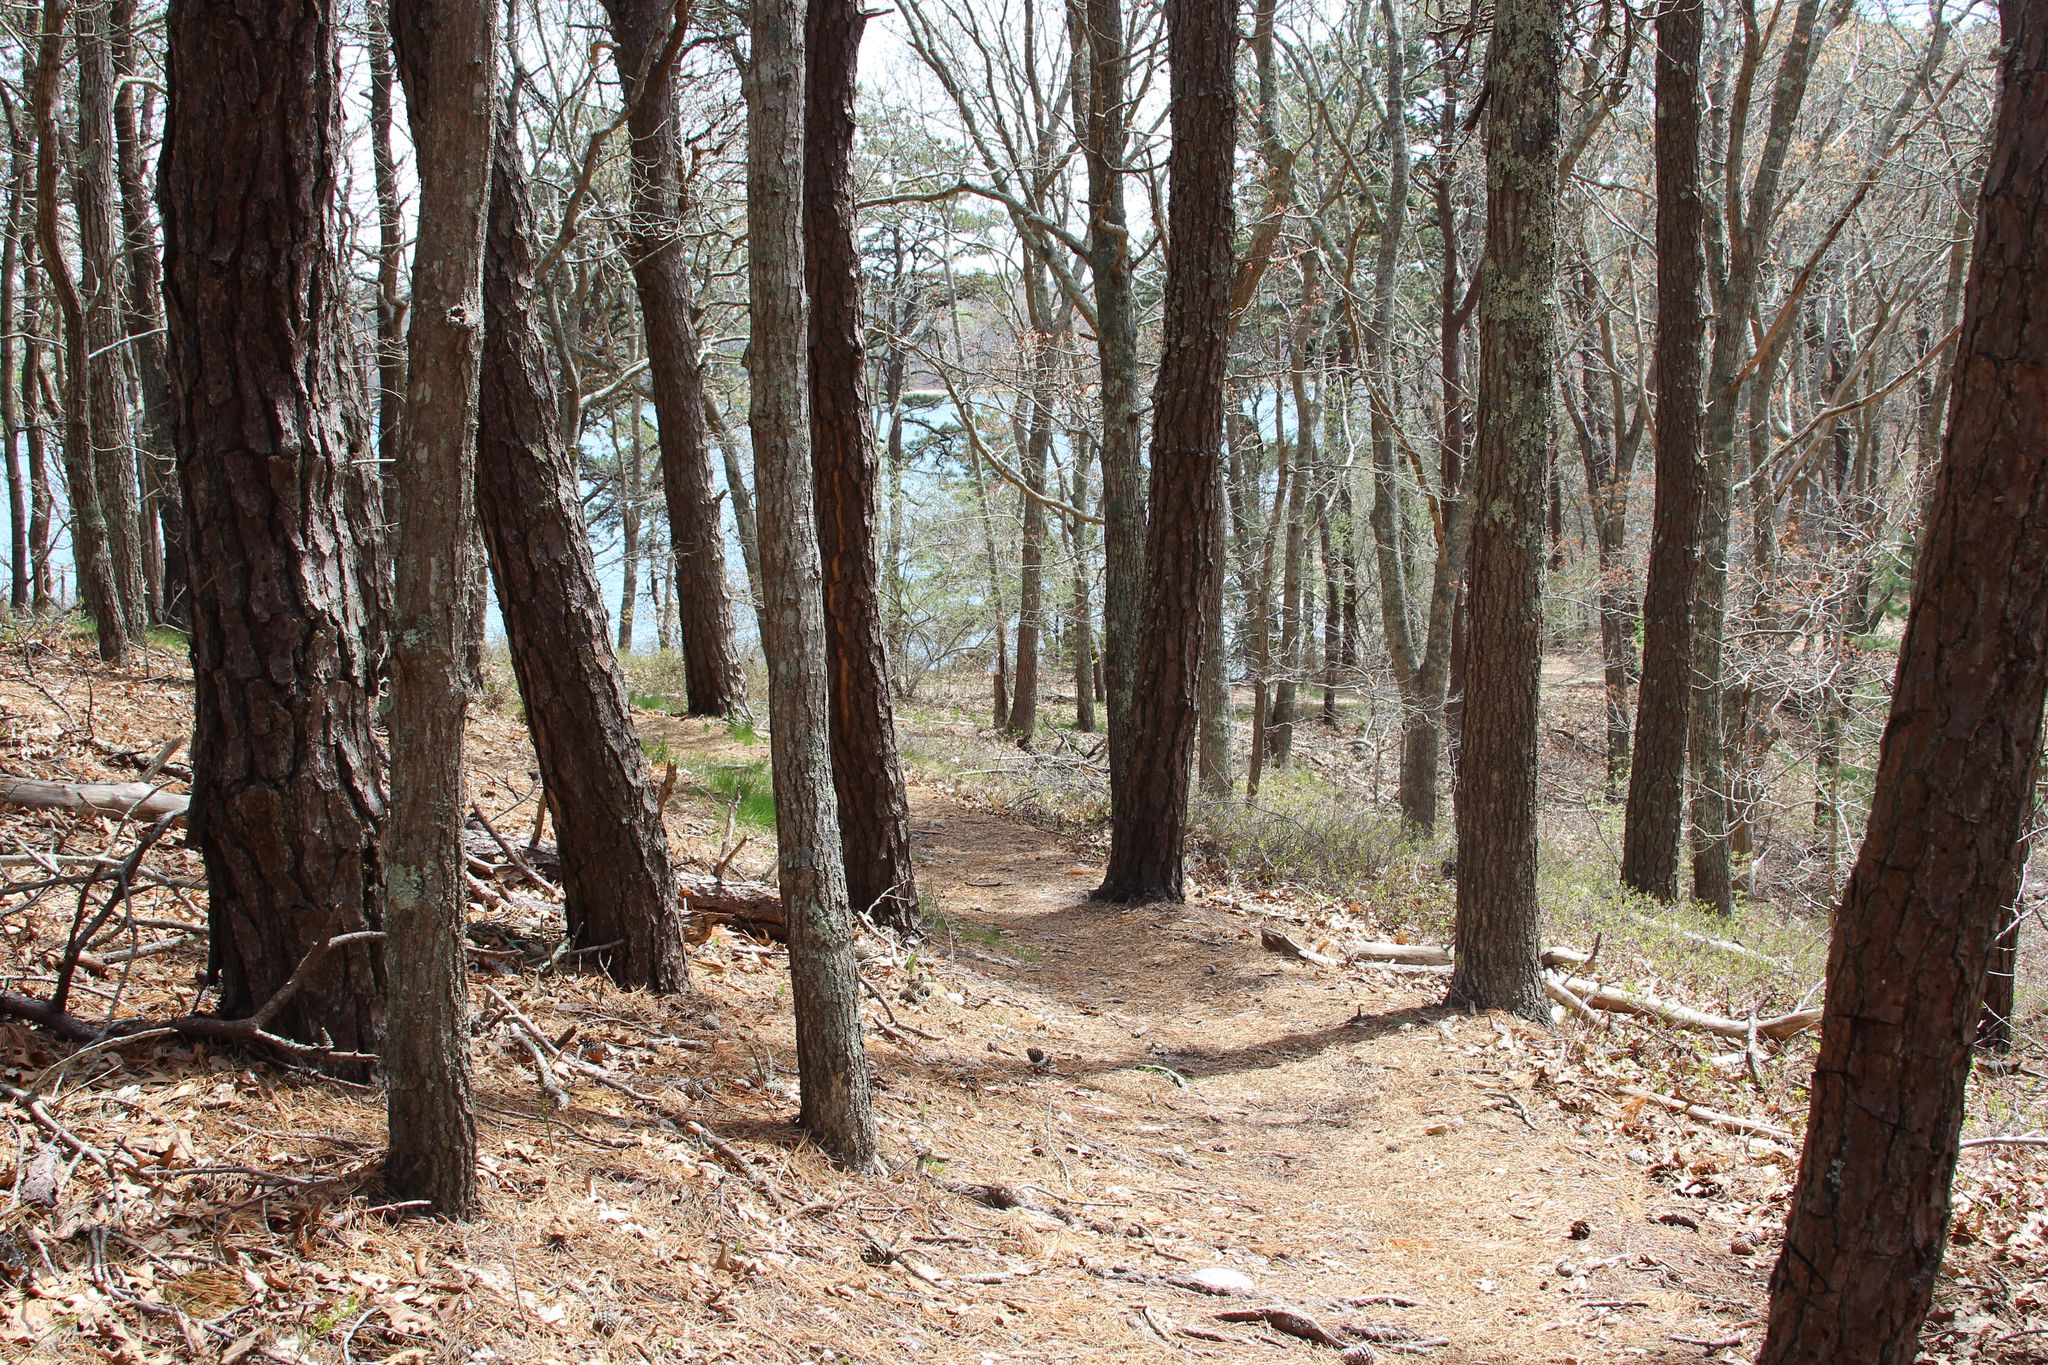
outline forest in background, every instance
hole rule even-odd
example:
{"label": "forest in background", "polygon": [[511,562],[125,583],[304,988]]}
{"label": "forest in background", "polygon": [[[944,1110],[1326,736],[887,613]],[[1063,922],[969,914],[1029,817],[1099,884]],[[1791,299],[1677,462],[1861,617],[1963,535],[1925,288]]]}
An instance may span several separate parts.
{"label": "forest in background", "polygon": [[[764,1201],[757,1158],[625,1077],[669,1061],[576,1049],[532,1018],[556,973],[625,989],[638,1030],[754,950],[787,956],[786,1019],[735,1003],[799,1078],[795,1125],[851,1178],[905,1178],[878,1114],[892,1082],[863,1037],[919,1049],[939,938],[958,963],[1034,928],[959,914],[982,882],[930,861],[970,812],[991,812],[1107,866],[1095,902],[1226,906],[1257,953],[1548,1029],[1698,1033],[1594,1061],[1577,1040],[1536,1068],[1536,1093],[1575,1067],[1637,1124],[1645,1105],[1805,1161],[1804,1178],[1745,1203],[1729,1256],[1785,1242],[1765,1316],[1679,1344],[1777,1361],[1963,1344],[1934,1298],[1969,1092],[2001,1256],[2031,1267],[1983,1294],[1972,1351],[2020,1350],[2038,1301],[2034,1066],[2044,1045],[2030,839],[2040,720],[2033,351],[2039,4],[1884,7],[1834,0],[1499,5],[913,0],[873,16],[838,0],[199,3],[43,0],[0,8],[0,101],[9,153],[0,244],[0,397],[9,501],[8,836],[6,1015],[24,1024],[14,1210],[51,1209],[83,1162],[121,1190],[136,1162],[52,1115],[48,1039],[134,1065],[150,1048],[249,1051],[310,1086],[378,1084],[389,1112],[357,1209],[483,1213],[477,1093],[505,1079],[470,1039],[496,1028],[560,1113],[580,1078],[691,1137]],[[1379,1338],[1268,1303],[1267,1331],[1362,1359]],[[247,1348],[351,1358],[335,1324]],[[246,1344],[144,1288],[188,1343]],[[996,1178],[953,1194],[1006,1210],[1047,1200]],[[470,977],[508,964],[538,972],[521,1005]],[[1862,1161],[1875,1183],[1851,1199],[1813,1173]]]}

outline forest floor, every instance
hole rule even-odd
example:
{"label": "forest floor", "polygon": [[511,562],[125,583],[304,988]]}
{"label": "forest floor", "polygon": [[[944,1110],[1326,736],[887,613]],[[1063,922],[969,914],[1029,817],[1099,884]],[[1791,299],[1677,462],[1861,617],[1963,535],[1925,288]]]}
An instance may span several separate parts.
{"label": "forest floor", "polygon": [[[1441,1009],[1442,979],[1350,961],[1346,943],[1426,933],[1441,923],[1445,883],[1429,859],[1394,859],[1347,895],[1243,879],[1212,854],[1187,905],[1117,909],[1088,903],[1101,852],[1085,828],[1026,818],[1014,761],[966,722],[910,717],[913,825],[932,934],[918,946],[864,941],[887,1176],[848,1177],[797,1133],[785,965],[780,947],[717,928],[693,950],[694,999],[627,993],[554,957],[559,908],[508,882],[472,919],[474,1027],[486,1215],[464,1226],[403,1219],[378,1187],[382,1095],[209,1045],[160,1039],[84,1052],[23,1024],[0,1021],[0,1079],[38,1102],[0,1104],[0,1358],[250,1362],[1343,1360],[1343,1343],[1376,1343],[1380,1357],[1450,1362],[1740,1361],[1752,1356],[1797,1145],[1695,1121],[1626,1091],[1647,1089],[1796,1131],[1811,1041],[1757,1049],[1629,1021],[1552,1030]],[[126,781],[189,723],[190,680],[177,656],[115,673],[54,631],[0,648],[0,770],[25,776]],[[2048,1360],[2048,1159],[2038,1147],[1985,1147],[1964,1155],[1957,1233],[1926,1344],[1933,1359]],[[682,773],[668,818],[674,848],[693,865],[767,876],[773,851],[755,789],[767,749],[758,735],[642,712],[650,756]],[[0,811],[0,990],[45,991],[78,891],[33,892],[31,850],[122,853],[138,832],[95,817]],[[531,824],[532,758],[512,709],[476,708],[469,795],[506,832]],[[189,943],[86,981],[90,1008],[167,1017],[197,1001],[205,948]],[[2041,1122],[2044,1055],[2031,1041],[2006,1071],[1975,1084],[1972,1132],[2012,1132]],[[1658,967],[1615,947],[1617,979],[1761,1002],[1796,985]],[[157,942],[203,920],[203,889],[156,883],[137,896],[138,936]],[[586,1066],[553,1068],[566,1108],[542,1084],[512,1007]],[[147,868],[173,884],[199,876],[181,837],[152,850]],[[1064,739],[1024,766],[1085,767],[1087,754]],[[1262,947],[1262,928],[1309,949],[1306,960]]]}

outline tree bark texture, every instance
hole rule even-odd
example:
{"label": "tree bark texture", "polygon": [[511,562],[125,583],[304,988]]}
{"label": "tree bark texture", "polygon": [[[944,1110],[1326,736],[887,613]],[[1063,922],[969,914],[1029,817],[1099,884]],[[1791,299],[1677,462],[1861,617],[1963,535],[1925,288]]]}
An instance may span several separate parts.
{"label": "tree bark texture", "polygon": [[1703,495],[1702,432],[1705,320],[1705,210],[1700,164],[1701,70],[1705,0],[1682,0],[1659,12],[1657,22],[1655,138],[1657,318],[1653,384],[1658,397],[1653,445],[1655,474],[1651,544],[1643,606],[1643,647],[1620,874],[1628,887],[1667,902],[1676,901],[1684,800],[1684,776],[1692,687],[1692,634]]}
{"label": "tree bark texture", "polygon": [[[344,505],[349,478],[329,369],[313,361],[339,339],[345,290],[332,217],[342,142],[336,31],[328,0],[248,6],[217,0],[177,0],[167,14],[169,99],[160,173],[173,430],[190,536],[195,720],[191,835],[206,862],[212,961],[222,1016],[243,1017],[265,1004],[309,953],[334,936],[383,927],[379,829],[384,814],[356,546]],[[368,943],[333,950],[269,1029],[302,1041],[329,1039],[342,1051],[373,1051],[383,1038],[385,953]]]}
{"label": "tree bark texture", "polygon": [[145,531],[153,518],[161,533],[161,594],[155,609],[162,620],[182,628],[190,623],[185,603],[189,579],[183,517],[169,435],[171,401],[160,281],[162,270],[144,170],[144,130],[137,107],[136,0],[114,0],[111,8],[114,67],[117,83],[114,112],[123,233],[124,320],[142,403],[142,461]]}
{"label": "tree bark texture", "polygon": [[866,16],[857,0],[808,0],[805,153],[805,276],[810,295],[810,380],[813,481],[823,581],[831,712],[831,755],[847,893],[852,910],[901,929],[915,929],[920,916],[911,856],[907,797],[897,749],[880,599],[877,533],[878,455],[870,414],[859,257],[855,237],[852,153],[858,53]]}
{"label": "tree bark texture", "polygon": [[809,318],[805,288],[803,199],[806,89],[805,9],[800,0],[751,0],[753,51],[745,76],[748,122],[747,214],[751,328],[751,417],[760,531],[761,627],[768,672],[779,883],[790,928],[790,967],[802,1098],[800,1120],[831,1156],[862,1171],[878,1165],[878,1138],[859,1010],[861,989],[852,951],[852,919],[847,901],[830,756],[830,691],[811,462],[808,369]]}
{"label": "tree bark texture", "polygon": [[1182,899],[1188,789],[1197,718],[1197,686],[1212,564],[1221,551],[1217,520],[1235,225],[1231,188],[1237,110],[1233,73],[1237,39],[1232,0],[1169,0],[1166,9],[1170,117],[1174,133],[1168,162],[1169,220],[1163,354],[1155,390],[1145,584],[1146,627],[1137,653],[1124,803],[1113,808],[1109,867],[1096,899],[1123,902]]}
{"label": "tree bark texture", "polygon": [[419,177],[419,216],[413,265],[406,413],[397,480],[398,519],[391,645],[392,802],[385,843],[391,1013],[386,1056],[390,1137],[385,1180],[401,1199],[424,1199],[436,1215],[463,1219],[478,1210],[475,1121],[470,1092],[461,828],[464,810],[461,760],[468,693],[476,446],[483,317],[482,278],[491,159],[498,10],[495,0],[391,0],[390,23],[397,69],[405,95]]}
{"label": "tree bark texture", "polygon": [[58,306],[64,352],[65,385],[60,443],[70,512],[71,534],[79,598],[94,620],[101,659],[116,663],[124,657],[129,638],[109,539],[110,533],[93,452],[89,384],[82,379],[90,370],[86,310],[66,254],[59,227],[59,161],[63,148],[56,122],[57,89],[64,68],[64,37],[73,15],[70,0],[44,0],[42,31],[31,96],[36,122],[37,168],[36,179],[37,235],[46,279]]}
{"label": "tree bark texture", "polygon": [[1543,1019],[1548,1012],[1541,977],[1537,896],[1538,709],[1540,689],[1547,454],[1553,445],[1552,392],[1557,357],[1555,280],[1562,17],[1559,0],[1506,0],[1498,10],[1488,62],[1487,233],[1481,284],[1479,433],[1472,474],[1471,619],[1458,799],[1456,953],[1449,998],[1455,1003]]}
{"label": "tree bark texture", "polygon": [[2004,85],[1982,197],[1950,399],[1946,447],[1933,491],[1864,841],[1842,902],[1830,955],[1821,1049],[1811,1088],[1810,1119],[1783,1250],[1774,1274],[1763,1362],[1912,1362],[1945,1243],[1972,1038],[1984,990],[1986,965],[2018,884],[2048,670],[2048,334],[2040,323],[2048,314],[2048,3],[2015,0],[2005,8]]}
{"label": "tree bark texture", "polygon": [[114,73],[110,0],[85,0],[77,8],[75,42],[78,132],[72,181],[79,233],[80,287],[86,349],[83,370],[67,371],[66,384],[87,387],[87,431],[106,528],[108,548],[124,630],[130,638],[142,638],[149,624],[140,505],[134,451],[129,438],[126,372],[122,349],[124,321],[120,223],[114,123]]}
{"label": "tree bark texture", "polygon": [[746,710],[745,682],[733,633],[722,529],[705,422],[703,368],[694,314],[694,289],[683,241],[682,131],[675,74],[682,10],[671,0],[606,0],[621,82],[626,93],[633,168],[628,254],[640,299],[661,450],[661,464],[677,570],[678,608],[682,628],[688,713],[730,717]]}
{"label": "tree bark texture", "polygon": [[1084,7],[1090,81],[1087,125],[1082,147],[1087,177],[1089,259],[1095,300],[1103,430],[1101,448],[1104,544],[1102,668],[1106,685],[1109,768],[1112,811],[1127,799],[1129,783],[1127,759],[1136,655],[1144,624],[1146,514],[1140,446],[1139,365],[1131,251],[1124,196],[1129,120],[1126,87],[1129,67],[1122,0],[1069,0]]}
{"label": "tree bark texture", "polygon": [[568,931],[578,949],[599,949],[598,964],[622,986],[668,992],[686,989],[687,971],[673,866],[645,758],[632,722],[626,682],[607,634],[600,585],[577,498],[577,468],[561,437],[545,345],[538,328],[534,215],[510,120],[501,119],[495,147],[484,291],[484,345],[476,477],[478,510],[502,606],[511,657],[558,835]]}

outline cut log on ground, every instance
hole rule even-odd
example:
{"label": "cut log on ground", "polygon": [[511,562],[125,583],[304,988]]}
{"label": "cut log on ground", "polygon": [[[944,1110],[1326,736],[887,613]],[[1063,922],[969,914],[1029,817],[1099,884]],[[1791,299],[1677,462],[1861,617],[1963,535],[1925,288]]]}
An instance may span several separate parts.
{"label": "cut log on ground", "polygon": [[189,808],[190,798],[185,794],[167,791],[148,783],[65,783],[0,775],[0,804],[29,809],[53,809],[87,811],[122,819],[153,821],[167,815],[181,819]]}

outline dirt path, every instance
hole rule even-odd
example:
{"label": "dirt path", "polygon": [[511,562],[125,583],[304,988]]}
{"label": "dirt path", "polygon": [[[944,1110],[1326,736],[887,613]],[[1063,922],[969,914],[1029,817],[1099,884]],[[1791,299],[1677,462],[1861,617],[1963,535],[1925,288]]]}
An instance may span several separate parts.
{"label": "dirt path", "polygon": [[[945,987],[926,1026],[946,1038],[884,1061],[974,1099],[957,1124],[935,1125],[932,1159],[947,1179],[1033,1186],[1077,1212],[1145,1235],[1066,1234],[1080,1264],[1046,1269],[1001,1291],[1012,1306],[1054,1311],[1081,1333],[1014,1333],[1006,1359],[1166,1359],[1202,1349],[1232,1360],[1334,1352],[1215,1318],[1220,1311],[1278,1301],[1306,1309],[1328,1325],[1368,1326],[1444,1342],[1426,1358],[1443,1361],[1703,1360],[1703,1343],[1733,1338],[1752,1318],[1761,1267],[1730,1253],[1730,1230],[1649,1179],[1608,1124],[1581,1127],[1548,1090],[1544,1062],[1558,1045],[1535,1031],[1437,1010],[1435,978],[1362,980],[1262,951],[1253,917],[1219,905],[1114,909],[1085,901],[1095,873],[1050,835],[925,789],[913,798],[924,886],[941,904]],[[1181,1276],[1207,1265],[1238,1269],[1257,1286],[1249,1299],[1224,1301],[1140,1278]],[[1670,1212],[1700,1230],[1655,1221]]]}

